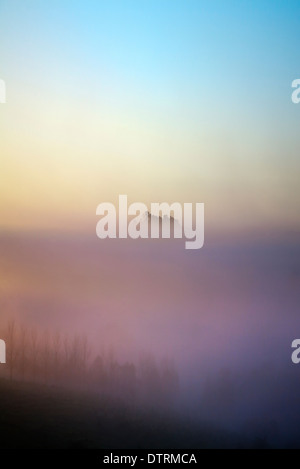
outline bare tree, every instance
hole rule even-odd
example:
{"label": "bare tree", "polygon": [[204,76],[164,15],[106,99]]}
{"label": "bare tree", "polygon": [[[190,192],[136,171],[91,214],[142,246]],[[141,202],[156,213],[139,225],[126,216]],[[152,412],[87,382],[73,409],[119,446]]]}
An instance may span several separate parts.
{"label": "bare tree", "polygon": [[38,354],[39,345],[38,342],[38,337],[37,330],[33,327],[30,331],[30,337],[29,341],[30,345],[29,344],[30,362],[32,375],[35,380],[37,372]]}
{"label": "bare tree", "polygon": [[44,381],[46,384],[48,381],[49,375],[50,355],[50,346],[49,335],[48,331],[44,331],[42,344],[41,345],[41,359]]}
{"label": "bare tree", "polygon": [[82,372],[84,377],[86,377],[87,371],[88,360],[91,354],[91,349],[89,345],[87,337],[84,334],[80,339],[80,359]]}
{"label": "bare tree", "polygon": [[16,338],[16,333],[17,329],[16,327],[15,320],[13,319],[11,320],[10,320],[7,326],[6,336],[7,346],[7,358],[9,369],[10,380],[14,379],[13,378],[13,372],[15,367],[17,355]]}
{"label": "bare tree", "polygon": [[61,356],[62,342],[61,335],[59,331],[56,331],[56,332],[53,337],[53,366],[54,368],[53,373],[55,381],[57,381],[59,376],[60,370],[60,362]]}
{"label": "bare tree", "polygon": [[24,380],[25,375],[25,371],[27,356],[27,348],[28,330],[27,328],[24,324],[20,326],[19,337],[19,357],[20,371],[22,380]]}

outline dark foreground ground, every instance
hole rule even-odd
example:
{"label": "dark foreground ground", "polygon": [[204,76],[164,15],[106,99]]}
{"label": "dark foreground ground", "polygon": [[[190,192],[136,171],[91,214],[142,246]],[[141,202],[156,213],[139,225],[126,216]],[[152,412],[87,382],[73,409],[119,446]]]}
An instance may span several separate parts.
{"label": "dark foreground ground", "polygon": [[264,441],[246,441],[238,435],[229,434],[203,424],[193,424],[186,419],[179,419],[167,414],[162,415],[149,410],[145,411],[135,409],[109,398],[102,398],[64,389],[59,389],[39,385],[12,383],[6,380],[0,380],[0,449],[19,448],[45,449],[54,448],[80,449],[85,448],[116,449],[178,449],[244,447],[264,446]]}

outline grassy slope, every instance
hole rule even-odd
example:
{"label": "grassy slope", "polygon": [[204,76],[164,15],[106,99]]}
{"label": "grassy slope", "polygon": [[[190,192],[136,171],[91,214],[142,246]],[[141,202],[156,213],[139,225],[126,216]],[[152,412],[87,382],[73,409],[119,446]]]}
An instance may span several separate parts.
{"label": "grassy slope", "polygon": [[231,447],[239,446],[238,438],[204,426],[194,426],[190,423],[170,416],[156,414],[155,412],[137,410],[108,398],[100,398],[94,395],[81,393],[64,389],[57,389],[45,386],[19,383],[0,380],[0,449],[9,448],[77,448],[128,449],[157,449]]}

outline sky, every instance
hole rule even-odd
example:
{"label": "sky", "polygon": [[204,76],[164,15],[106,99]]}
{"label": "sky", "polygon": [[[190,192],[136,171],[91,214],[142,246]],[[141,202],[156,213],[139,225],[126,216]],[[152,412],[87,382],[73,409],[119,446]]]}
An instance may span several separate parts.
{"label": "sky", "polygon": [[[136,360],[143,349],[160,357],[174,356],[192,413],[199,408],[199,396],[207,371],[215,378],[222,366],[241,376],[232,380],[238,389],[241,377],[244,392],[238,392],[237,407],[227,409],[240,420],[245,417],[277,421],[284,434],[297,426],[298,395],[296,391],[299,371],[291,362],[291,344],[299,330],[299,237],[300,105],[292,104],[292,81],[300,77],[300,0],[205,1],[201,0],[0,0],[0,78],[6,82],[6,103],[0,105],[0,327],[11,318],[31,326],[76,334],[83,331],[96,346],[114,347],[120,356]],[[205,248],[191,251],[176,243],[100,240],[96,237],[96,207],[103,202],[118,203],[120,193],[128,195],[128,204],[139,201],[147,205],[157,202],[205,203]],[[207,406],[208,417],[222,411],[223,401],[218,399],[212,410]],[[214,236],[225,236],[216,242]]]}
{"label": "sky", "polygon": [[127,194],[130,202],[205,202],[207,228],[216,233],[291,232],[299,230],[299,140],[300,106],[291,102],[291,82],[300,76],[300,5],[298,1],[224,1],[132,0],[88,1],[70,0],[43,2],[36,0],[0,0],[0,78],[6,81],[7,103],[0,105],[0,229],[16,231],[30,230],[95,231],[97,205],[103,202],[117,203],[119,194]]}

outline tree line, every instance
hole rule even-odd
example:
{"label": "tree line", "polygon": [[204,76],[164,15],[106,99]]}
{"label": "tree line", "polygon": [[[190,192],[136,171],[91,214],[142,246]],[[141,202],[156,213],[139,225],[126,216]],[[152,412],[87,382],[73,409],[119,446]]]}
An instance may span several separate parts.
{"label": "tree line", "polygon": [[6,343],[7,354],[6,352],[7,363],[3,367],[5,376],[10,380],[14,380],[43,383],[49,385],[71,386],[89,389],[105,395],[114,396],[126,399],[130,402],[145,402],[165,405],[173,402],[177,395],[179,387],[179,377],[172,359],[163,359],[159,365],[152,355],[148,354],[142,355],[137,363],[126,361],[122,363],[115,356],[112,350],[94,354],[88,340],[85,335],[77,335],[71,336],[57,331],[41,330],[10,320],[1,334]]}

